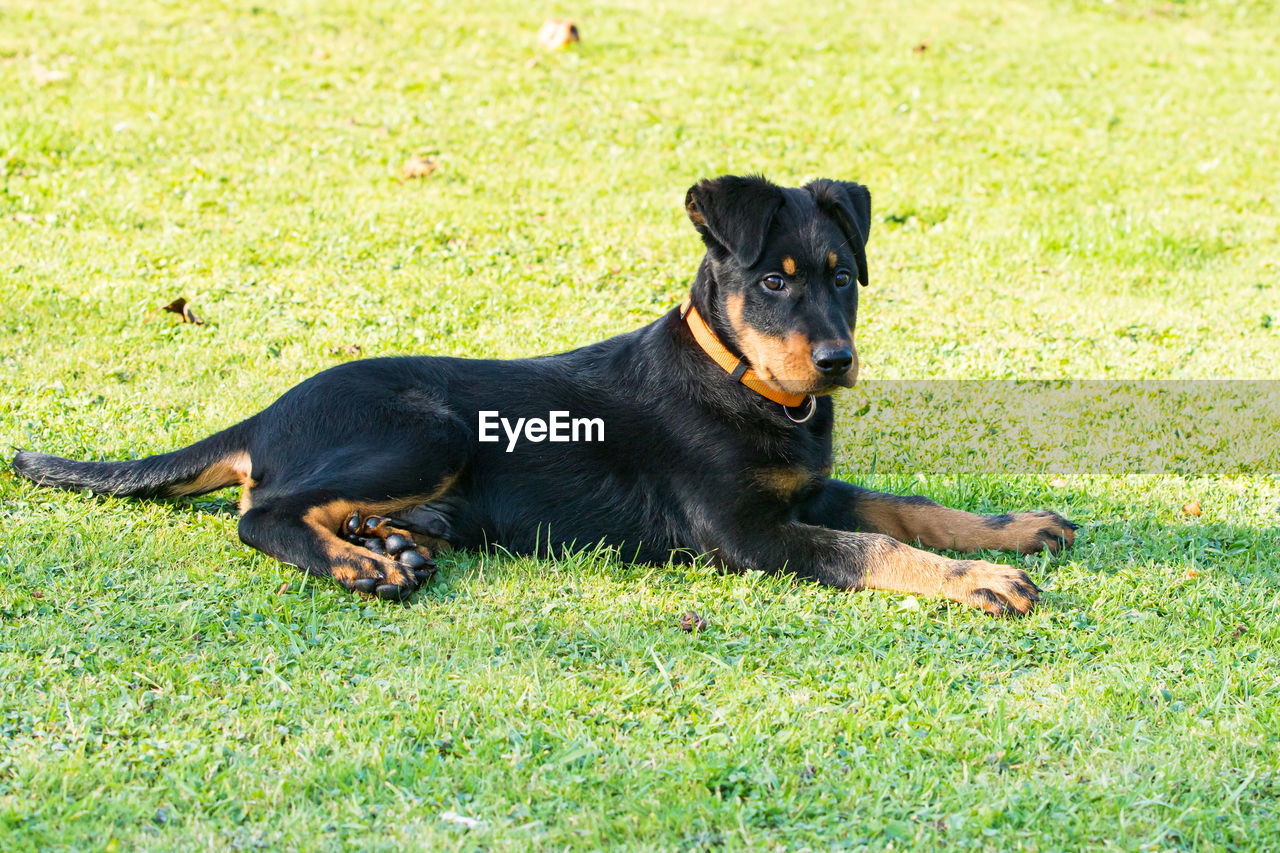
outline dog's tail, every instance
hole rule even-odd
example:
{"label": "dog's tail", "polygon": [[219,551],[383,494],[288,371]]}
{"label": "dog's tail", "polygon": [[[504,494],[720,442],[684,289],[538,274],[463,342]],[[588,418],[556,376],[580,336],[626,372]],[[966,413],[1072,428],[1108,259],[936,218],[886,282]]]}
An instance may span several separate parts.
{"label": "dog's tail", "polygon": [[179,450],[132,461],[110,462],[80,461],[20,450],[13,460],[13,467],[19,474],[40,485],[120,496],[153,497],[170,497],[201,494],[232,485],[249,483],[251,475],[251,461],[246,449],[251,427],[250,419]]}

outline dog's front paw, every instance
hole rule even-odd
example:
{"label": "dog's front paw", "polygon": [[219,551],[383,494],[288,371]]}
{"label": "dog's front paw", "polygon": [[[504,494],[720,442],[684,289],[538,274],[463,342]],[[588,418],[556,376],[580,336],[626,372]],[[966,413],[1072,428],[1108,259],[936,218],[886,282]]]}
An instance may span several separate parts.
{"label": "dog's front paw", "polygon": [[1015,551],[1022,554],[1037,553],[1046,548],[1053,554],[1073,545],[1078,526],[1057,513],[1050,511],[1037,511],[993,516],[988,516],[984,525],[993,531],[997,540],[996,548]]}
{"label": "dog's front paw", "polygon": [[966,561],[953,561],[948,568],[942,590],[944,596],[955,601],[977,607],[992,615],[1023,615],[1029,612],[1040,598],[1040,590],[1025,572],[1015,567],[980,561]]}

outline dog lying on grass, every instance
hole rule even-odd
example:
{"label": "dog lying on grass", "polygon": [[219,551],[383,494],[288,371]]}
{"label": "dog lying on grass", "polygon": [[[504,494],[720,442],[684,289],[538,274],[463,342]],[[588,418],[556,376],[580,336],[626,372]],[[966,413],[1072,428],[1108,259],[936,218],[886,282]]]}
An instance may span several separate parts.
{"label": "dog lying on grass", "polygon": [[869,282],[865,246],[870,226],[870,193],[860,184],[819,179],[799,188],[781,188],[759,177],[726,176],[694,185],[686,196],[686,211],[707,250],[685,302],[645,327],[560,355],[505,361],[431,357],[369,359],[336,366],[295,386],[262,412],[187,448],[130,462],[84,462],[24,451],[13,462],[16,471],[38,484],[117,495],[166,498],[241,486],[239,535],[246,544],[317,577],[334,578],[343,588],[403,600],[431,577],[433,548],[499,545],[514,553],[540,554],[604,542],[637,562],[663,562],[706,555],[727,568],[789,573],[844,589],[878,588],[945,597],[997,614],[1029,612],[1040,596],[1037,586],[1019,568],[978,560],[955,560],[918,549],[1053,551],[1072,543],[1076,526],[1052,511],[982,516],[939,506],[928,499],[873,492],[831,478],[833,390],[854,384],[859,366],[853,340],[860,288]]}

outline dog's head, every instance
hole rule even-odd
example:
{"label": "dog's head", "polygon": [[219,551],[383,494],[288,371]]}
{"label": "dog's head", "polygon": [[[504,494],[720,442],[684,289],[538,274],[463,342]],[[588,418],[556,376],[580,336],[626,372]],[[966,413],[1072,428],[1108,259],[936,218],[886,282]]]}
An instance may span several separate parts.
{"label": "dog's head", "polygon": [[686,195],[686,212],[708,247],[699,280],[700,296],[712,316],[708,319],[727,344],[738,351],[762,379],[788,393],[821,394],[854,384],[859,366],[853,340],[858,302],[858,284],[868,284],[865,247],[870,225],[870,194],[864,186],[852,182],[816,180],[800,188],[781,188],[760,177],[725,176],[693,185]]}

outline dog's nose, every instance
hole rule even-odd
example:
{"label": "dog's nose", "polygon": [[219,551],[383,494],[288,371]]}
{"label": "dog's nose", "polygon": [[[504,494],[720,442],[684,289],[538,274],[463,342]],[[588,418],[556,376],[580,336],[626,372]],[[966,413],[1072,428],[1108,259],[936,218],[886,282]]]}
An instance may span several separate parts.
{"label": "dog's nose", "polygon": [[841,376],[847,372],[853,363],[853,352],[849,345],[842,343],[820,344],[813,348],[812,357],[813,362],[820,373],[829,378]]}

